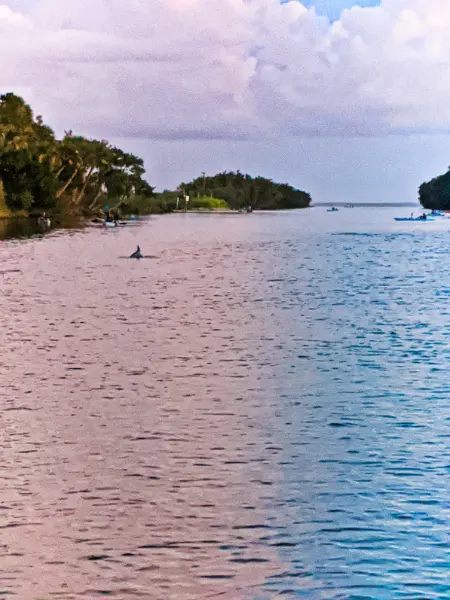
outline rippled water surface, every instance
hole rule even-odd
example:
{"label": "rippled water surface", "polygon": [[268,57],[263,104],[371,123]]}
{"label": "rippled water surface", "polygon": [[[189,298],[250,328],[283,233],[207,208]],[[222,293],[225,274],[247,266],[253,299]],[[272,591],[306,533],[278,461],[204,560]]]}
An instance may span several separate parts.
{"label": "rippled water surface", "polygon": [[[1,243],[0,294],[1,389],[0,596],[22,600],[110,598],[264,600],[279,598],[338,599],[450,599],[450,377],[450,220],[424,224],[393,222],[396,210],[356,209],[330,213],[318,208],[298,213],[224,216],[163,216],[129,229],[57,233],[40,239]],[[147,258],[138,262],[124,259],[139,243]]]}

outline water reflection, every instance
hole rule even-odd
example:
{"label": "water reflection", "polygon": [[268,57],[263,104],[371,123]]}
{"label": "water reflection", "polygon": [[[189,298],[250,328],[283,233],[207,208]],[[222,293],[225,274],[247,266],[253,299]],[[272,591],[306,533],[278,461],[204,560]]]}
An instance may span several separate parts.
{"label": "water reflection", "polygon": [[[21,267],[21,274],[8,274],[8,294],[0,298],[0,341],[7,350],[2,358],[3,439],[0,454],[6,478],[0,495],[5,510],[2,522],[2,588],[25,599],[51,594],[66,598],[111,596],[118,598],[249,598],[268,576],[282,569],[276,550],[271,544],[271,526],[265,507],[274,502],[279,479],[265,453],[272,446],[271,435],[262,424],[271,410],[261,389],[260,373],[266,360],[263,343],[254,327],[254,318],[239,306],[252,290],[234,268],[218,270],[216,260],[223,259],[218,248],[214,253],[173,245],[170,252],[140,265],[117,259],[122,253],[116,232],[107,235],[97,231],[70,237],[49,238],[45,243],[34,245],[33,270],[27,269],[23,245],[9,259],[11,267]],[[151,228],[138,234],[146,249],[154,242]],[[250,278],[253,268],[251,262],[245,268]]]}
{"label": "water reflection", "polygon": [[62,229],[67,230],[80,228],[81,224],[79,219],[72,218],[54,219],[50,227],[42,223],[37,219],[28,218],[14,218],[12,219],[0,219],[0,240],[20,239],[36,237],[41,237],[46,234],[50,233],[56,229]]}
{"label": "water reflection", "polygon": [[[448,598],[448,421],[449,268],[446,263],[448,233],[395,235],[380,215],[375,227],[387,232],[356,236],[340,235],[337,220],[333,220],[333,235],[314,223],[314,211],[296,216],[163,217],[127,231],[87,231],[23,243],[5,242],[0,248],[4,268],[0,306],[2,437],[0,444],[3,479],[0,494],[0,590],[25,600],[41,597],[70,598],[245,599],[304,598]],[[149,258],[141,261],[123,260],[138,244]]]}

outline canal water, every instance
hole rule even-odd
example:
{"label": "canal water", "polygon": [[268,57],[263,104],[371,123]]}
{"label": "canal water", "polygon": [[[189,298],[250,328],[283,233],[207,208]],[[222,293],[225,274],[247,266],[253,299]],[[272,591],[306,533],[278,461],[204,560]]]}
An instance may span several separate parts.
{"label": "canal water", "polygon": [[[301,212],[242,215],[167,215],[115,230],[55,231],[37,238],[4,240],[0,245],[0,376],[1,380],[0,595],[9,598],[205,600],[267,600],[286,598],[365,600],[449,598],[450,456],[450,263],[448,259],[450,221],[395,223],[393,209],[343,209],[335,214],[316,208]],[[138,262],[126,258],[139,244],[146,257]]]}

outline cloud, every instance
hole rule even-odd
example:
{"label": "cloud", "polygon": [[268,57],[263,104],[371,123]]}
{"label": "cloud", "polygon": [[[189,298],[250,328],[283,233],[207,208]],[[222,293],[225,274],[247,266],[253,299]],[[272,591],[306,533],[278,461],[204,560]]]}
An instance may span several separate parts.
{"label": "cloud", "polygon": [[447,0],[384,0],[376,7],[354,7],[341,13],[340,19],[332,23],[295,0],[280,4],[277,0],[85,0],[65,4],[57,0],[35,0],[23,14],[5,5],[0,5],[0,90],[20,93],[60,131],[63,127],[94,135],[164,139],[247,139],[293,135],[337,136],[446,131],[450,125],[450,5]]}

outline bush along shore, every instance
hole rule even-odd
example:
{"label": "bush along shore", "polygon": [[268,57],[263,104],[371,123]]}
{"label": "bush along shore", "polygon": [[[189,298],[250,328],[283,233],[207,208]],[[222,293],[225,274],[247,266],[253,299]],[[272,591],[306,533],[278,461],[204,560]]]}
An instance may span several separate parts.
{"label": "bush along shore", "polygon": [[311,204],[311,197],[308,193],[294,188],[287,184],[281,184],[260,176],[254,177],[238,172],[225,172],[210,176],[203,175],[187,183],[182,183],[176,191],[166,191],[157,195],[161,202],[173,209],[177,207],[182,209],[239,210],[276,210],[306,208]]}
{"label": "bush along shore", "polygon": [[67,131],[62,139],[58,139],[52,129],[44,123],[41,116],[35,116],[30,106],[20,97],[12,93],[0,95],[0,218],[38,216],[42,214],[91,218],[104,216],[104,209],[107,205],[118,217],[172,212],[178,210],[201,210],[212,211],[257,209],[266,210],[301,208],[309,206],[311,199],[309,195],[286,184],[279,184],[262,177],[254,177],[238,172],[226,172],[210,177],[205,174],[188,183],[181,184],[177,190],[157,193],[144,177],[145,171],[143,160],[112,145],[105,140],[90,139]]}
{"label": "bush along shore", "polygon": [[445,174],[436,177],[429,181],[422,184],[419,189],[419,198],[421,205],[425,208],[433,210],[450,210],[450,167]]}

